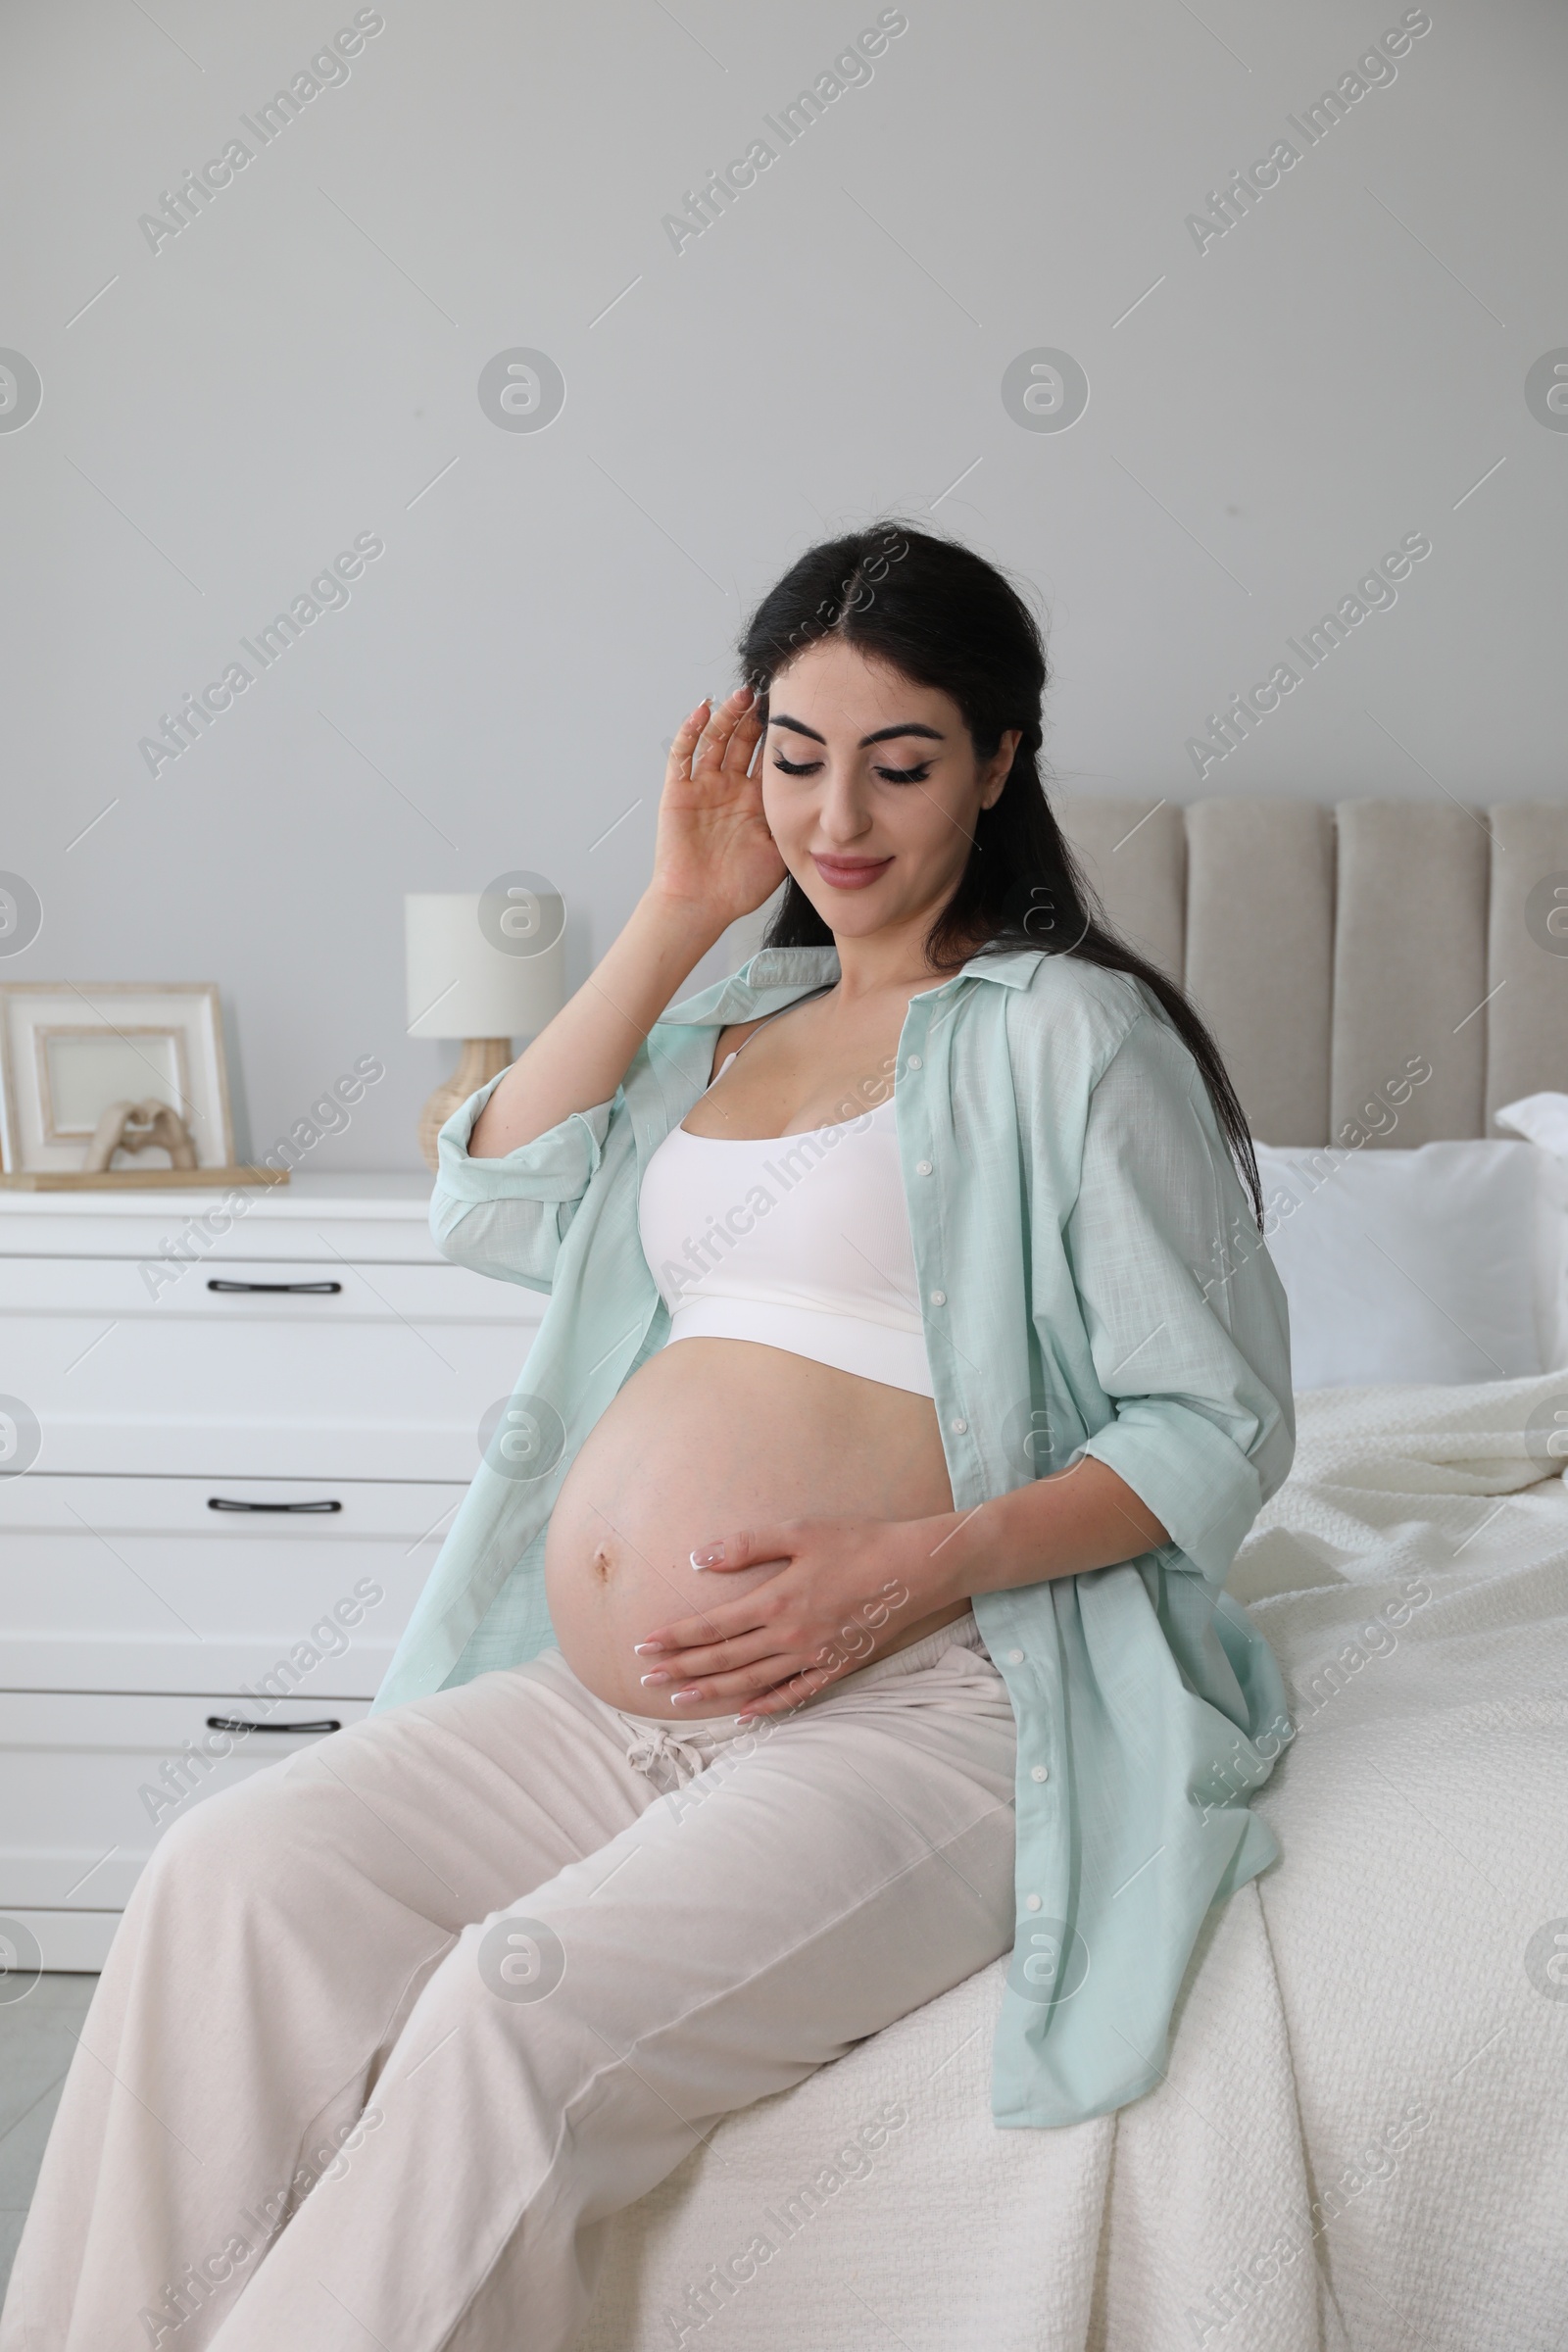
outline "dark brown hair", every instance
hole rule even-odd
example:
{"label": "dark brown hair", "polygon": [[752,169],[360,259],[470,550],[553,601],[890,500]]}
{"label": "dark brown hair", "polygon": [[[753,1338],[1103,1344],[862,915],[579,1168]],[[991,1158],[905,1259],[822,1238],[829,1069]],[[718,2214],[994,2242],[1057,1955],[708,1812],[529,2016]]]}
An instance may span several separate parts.
{"label": "dark brown hair", "polygon": [[[1048,801],[1041,772],[1042,702],[1050,674],[1041,631],[1026,602],[1001,571],[967,548],[895,519],[809,548],[763,597],[739,640],[744,678],[757,692],[762,717],[772,681],[807,645],[833,634],[918,683],[945,691],[959,708],[978,760],[994,757],[1004,730],[1018,728],[1020,739],[1006,782],[994,806],[980,811],[966,867],[926,936],[926,955],[938,970],[979,955],[1030,947],[1129,975],[1146,986],[1193,1055],[1261,1227],[1261,1187],[1247,1120],[1212,1035],[1183,990],[1116,934],[1065,840]],[[767,947],[829,945],[833,933],[792,876],[765,935]]]}

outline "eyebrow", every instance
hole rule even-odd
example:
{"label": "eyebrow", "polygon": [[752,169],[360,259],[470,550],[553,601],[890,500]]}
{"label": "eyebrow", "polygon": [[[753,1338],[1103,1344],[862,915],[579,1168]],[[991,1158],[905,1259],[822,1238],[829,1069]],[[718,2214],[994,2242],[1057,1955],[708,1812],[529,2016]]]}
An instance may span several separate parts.
{"label": "eyebrow", "polygon": [[[880,742],[912,736],[942,742],[947,739],[939,730],[918,721],[885,727],[861,738],[858,748],[866,748]],[[826,739],[817,731],[786,714],[771,714],[770,723],[774,726],[798,733],[825,745]]]}

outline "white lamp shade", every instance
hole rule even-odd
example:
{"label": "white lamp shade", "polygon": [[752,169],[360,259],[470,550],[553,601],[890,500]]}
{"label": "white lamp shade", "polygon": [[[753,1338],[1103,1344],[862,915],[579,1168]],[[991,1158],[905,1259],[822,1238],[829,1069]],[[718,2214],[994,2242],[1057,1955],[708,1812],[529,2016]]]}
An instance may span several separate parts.
{"label": "white lamp shade", "polygon": [[431,1040],[533,1037],[548,1023],[564,1004],[564,912],[559,898],[536,901],[542,920],[537,935],[551,942],[534,952],[506,953],[491,943],[480,922],[481,894],[410,894],[405,897],[406,920],[408,1036]]}

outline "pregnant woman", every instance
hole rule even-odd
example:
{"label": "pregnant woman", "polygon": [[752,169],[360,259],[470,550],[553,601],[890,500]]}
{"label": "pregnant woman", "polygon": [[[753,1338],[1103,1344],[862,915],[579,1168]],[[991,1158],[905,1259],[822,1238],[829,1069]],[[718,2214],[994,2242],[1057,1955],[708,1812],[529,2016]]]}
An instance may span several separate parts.
{"label": "pregnant woman", "polygon": [[[1099,922],[1041,789],[1042,643],[1026,605],[997,570],[954,543],[891,525],[811,549],[764,598],[742,640],[743,688],[691,713],[672,742],[649,883],[617,940],[557,1019],[443,1130],[433,1227],[450,1257],[549,1296],[541,1331],[369,1718],[193,1807],[168,1830],[131,1895],[71,2070],[0,2331],[3,2352],[219,2346],[219,2352],[567,2352],[584,2323],[610,2218],[653,2188],[731,2112],[790,2085],[1002,1955],[992,2109],[1000,2126],[1059,2126],[1119,2107],[1159,2081],[1173,2004],[1206,1910],[1278,1855],[1247,1799],[1277,1752],[1286,1697],[1268,1648],[1221,1588],[1240,1539],[1288,1470],[1294,1440],[1284,1297],[1258,1236],[1256,1164],[1216,1048],[1179,990]],[[699,959],[784,883],[765,946],[737,976],[672,1004]]]}

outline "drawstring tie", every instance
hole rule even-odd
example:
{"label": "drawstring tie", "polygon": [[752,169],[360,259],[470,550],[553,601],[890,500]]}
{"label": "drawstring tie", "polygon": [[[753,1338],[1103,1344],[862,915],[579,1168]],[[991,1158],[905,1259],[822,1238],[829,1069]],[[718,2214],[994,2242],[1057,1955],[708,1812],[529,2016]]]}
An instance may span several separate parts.
{"label": "drawstring tie", "polygon": [[639,1724],[625,1716],[621,1717],[636,1734],[626,1749],[627,1763],[662,1792],[670,1792],[695,1779],[712,1760],[723,1740],[714,1732],[700,1725],[682,1727]]}

